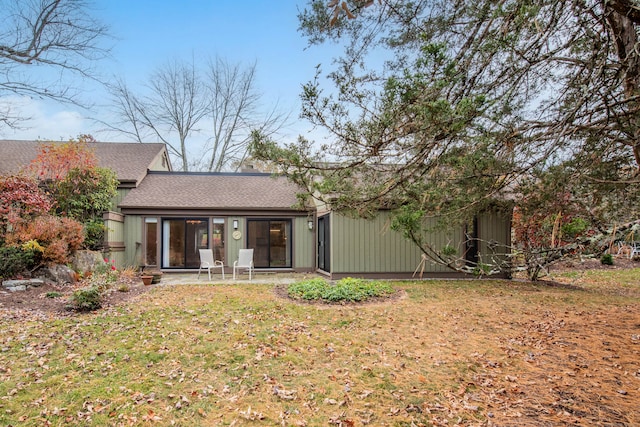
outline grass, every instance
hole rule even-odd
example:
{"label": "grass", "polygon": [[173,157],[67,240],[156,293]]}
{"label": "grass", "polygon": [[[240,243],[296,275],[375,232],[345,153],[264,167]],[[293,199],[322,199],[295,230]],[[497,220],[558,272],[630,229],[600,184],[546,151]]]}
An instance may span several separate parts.
{"label": "grass", "polygon": [[615,422],[629,426],[640,423],[637,403],[640,398],[640,308],[640,269],[587,273],[565,279],[573,286],[541,286],[509,281],[436,281],[392,283],[394,288],[404,290],[406,297],[387,303],[345,306],[307,305],[278,298],[269,285],[157,287],[129,306],[48,320],[0,320],[0,425],[286,425],[297,426],[332,425],[486,425],[488,419],[497,425],[583,424],[594,425]]}

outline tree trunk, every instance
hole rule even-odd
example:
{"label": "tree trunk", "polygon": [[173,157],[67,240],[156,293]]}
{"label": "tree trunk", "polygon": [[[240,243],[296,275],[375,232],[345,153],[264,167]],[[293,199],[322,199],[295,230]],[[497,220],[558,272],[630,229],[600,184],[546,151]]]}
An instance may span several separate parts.
{"label": "tree trunk", "polygon": [[[630,100],[640,95],[639,87],[640,83],[640,56],[638,50],[638,37],[635,26],[640,22],[640,8],[631,1],[617,0],[609,1],[603,0],[606,18],[616,44],[618,57],[624,74],[623,80],[625,97]],[[640,120],[636,115],[631,119],[632,133],[631,131],[632,140],[631,144],[638,172],[640,172]],[[639,101],[633,101],[629,107],[631,111],[636,110],[639,105]]]}

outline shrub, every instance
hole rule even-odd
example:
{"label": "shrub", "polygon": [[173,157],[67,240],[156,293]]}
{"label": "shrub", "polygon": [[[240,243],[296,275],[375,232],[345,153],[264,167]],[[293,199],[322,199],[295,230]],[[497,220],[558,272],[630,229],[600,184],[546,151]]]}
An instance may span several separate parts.
{"label": "shrub", "polygon": [[456,256],[458,252],[456,248],[450,245],[445,245],[441,251],[441,255],[445,257],[451,257]]}
{"label": "shrub", "polygon": [[42,261],[51,264],[67,264],[70,254],[80,248],[84,240],[83,227],[79,222],[70,218],[62,218],[49,215],[42,215],[29,222],[16,226],[13,232],[7,234],[6,241],[9,244],[17,245],[34,240],[38,242],[43,249]]}
{"label": "shrub", "polygon": [[93,311],[99,309],[102,305],[102,294],[98,288],[92,286],[86,288],[80,289],[74,292],[71,297],[71,307],[78,311]]}
{"label": "shrub", "polygon": [[4,235],[7,230],[21,223],[34,217],[47,213],[52,208],[52,202],[48,196],[38,186],[37,182],[30,178],[22,176],[0,176],[0,236]]}
{"label": "shrub", "polygon": [[315,300],[322,299],[322,296],[328,284],[323,278],[317,278],[291,284],[288,288],[288,294],[293,297],[308,300]]}
{"label": "shrub", "polygon": [[84,248],[91,250],[101,250],[104,244],[104,240],[106,228],[103,221],[100,219],[93,219],[95,220],[90,220],[84,223]]}
{"label": "shrub", "polygon": [[610,254],[606,253],[608,254],[603,254],[600,260],[602,265],[613,265],[614,263],[613,257],[612,254]]}
{"label": "shrub", "polygon": [[39,264],[43,254],[37,249],[14,246],[7,246],[5,247],[0,247],[0,278],[11,278],[31,270]]}
{"label": "shrub", "polygon": [[112,200],[117,194],[117,188],[118,182],[116,174],[113,170],[106,168],[93,167],[86,169],[75,168],[70,170],[65,178],[59,182],[54,190],[54,196],[60,210],[66,215],[85,223],[98,220],[102,217],[102,213],[109,210],[112,204]]}
{"label": "shrub", "polygon": [[393,289],[388,283],[377,281],[370,281],[362,279],[346,278],[340,280],[334,284],[329,283],[321,278],[317,278],[292,284],[288,287],[288,293],[290,297],[308,300],[322,300],[330,302],[359,302],[364,301],[370,298],[382,296],[393,293]]}

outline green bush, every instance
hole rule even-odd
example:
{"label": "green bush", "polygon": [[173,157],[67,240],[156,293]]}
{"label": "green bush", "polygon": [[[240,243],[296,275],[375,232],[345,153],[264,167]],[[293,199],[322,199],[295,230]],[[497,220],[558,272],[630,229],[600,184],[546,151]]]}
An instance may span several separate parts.
{"label": "green bush", "polygon": [[98,288],[92,286],[86,288],[80,289],[74,292],[71,297],[71,308],[72,308],[78,311],[93,311],[99,309],[102,305],[102,294]]}
{"label": "green bush", "polygon": [[98,251],[102,249],[104,245],[105,235],[106,228],[102,219],[92,219],[94,220],[89,220],[83,224],[84,228],[85,237],[84,242],[84,246],[86,249]]}
{"label": "green bush", "polygon": [[602,265],[613,265],[614,263],[613,257],[612,255],[607,253],[608,254],[603,254],[600,260]]}
{"label": "green bush", "polygon": [[6,246],[4,247],[0,247],[0,278],[11,278],[23,273],[25,273],[32,269],[39,264],[42,257],[42,253],[36,249],[32,249],[15,246]]}
{"label": "green bush", "polygon": [[290,284],[287,290],[290,297],[312,301],[319,300],[330,302],[359,302],[364,301],[370,298],[382,296],[393,293],[393,288],[385,282],[351,278],[342,279],[334,284],[332,284],[320,278],[317,278]]}

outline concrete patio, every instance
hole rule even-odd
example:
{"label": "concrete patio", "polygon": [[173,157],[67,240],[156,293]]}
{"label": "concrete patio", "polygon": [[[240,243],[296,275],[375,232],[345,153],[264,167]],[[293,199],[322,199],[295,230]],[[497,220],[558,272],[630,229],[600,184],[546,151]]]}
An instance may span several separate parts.
{"label": "concrete patio", "polygon": [[221,274],[212,274],[210,281],[206,272],[200,274],[198,279],[198,272],[192,273],[180,273],[164,272],[161,281],[157,285],[206,284],[224,284],[228,285],[235,284],[272,284],[276,285],[281,284],[288,284],[314,277],[321,277],[315,273],[289,273],[264,272],[256,271],[253,275],[250,281],[248,274],[242,274],[238,276],[236,280],[233,280],[233,274],[225,274],[225,279],[223,280]]}

